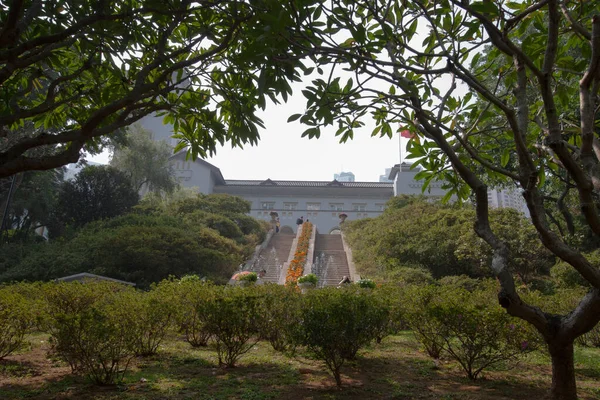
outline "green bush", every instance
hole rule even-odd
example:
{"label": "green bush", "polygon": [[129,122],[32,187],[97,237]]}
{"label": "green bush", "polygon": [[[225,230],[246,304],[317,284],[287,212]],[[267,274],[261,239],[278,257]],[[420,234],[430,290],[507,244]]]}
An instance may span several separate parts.
{"label": "green bush", "polygon": [[600,324],[597,324],[594,328],[585,334],[576,339],[576,343],[583,346],[587,347],[591,347],[600,348]]}
{"label": "green bush", "polygon": [[374,289],[376,286],[375,282],[373,280],[369,279],[361,279],[356,282],[356,283],[359,287],[363,288],[367,288]]}
{"label": "green bush", "polygon": [[405,288],[402,292],[402,312],[407,323],[417,339],[423,346],[428,355],[435,359],[439,359],[444,346],[443,327],[441,323],[432,312],[432,304],[436,297],[439,289],[435,286],[431,285],[427,286],[420,286],[412,285]]}
{"label": "green bush", "polygon": [[257,281],[258,277],[256,273],[254,272],[248,272],[250,273],[239,274],[238,280],[241,281],[253,282],[253,283]]}
{"label": "green bush", "polygon": [[163,282],[161,285],[171,285],[176,294],[177,306],[175,316],[177,326],[178,325],[180,332],[184,333],[186,341],[193,347],[203,347],[207,345],[211,335],[206,326],[206,323],[199,313],[204,302],[210,298],[213,289],[211,288],[209,283],[202,282],[198,276],[190,275],[176,281]]}
{"label": "green bush", "polygon": [[590,285],[576,269],[566,262],[560,259],[550,270],[550,274],[560,288],[574,288],[580,286],[590,287]]}
{"label": "green bush", "polygon": [[207,331],[215,338],[219,366],[226,367],[234,367],[238,359],[256,344],[258,331],[259,297],[255,287],[242,288],[235,286],[206,288],[209,292],[205,301],[197,305],[198,315],[205,324]]}
{"label": "green bush", "polygon": [[176,294],[170,285],[166,283],[162,283],[153,287],[151,291],[147,292],[129,292],[127,302],[131,312],[127,314],[130,318],[129,322],[135,329],[135,354],[139,356],[148,356],[156,353],[160,344],[164,339],[175,319],[175,311],[177,307]]}
{"label": "green bush", "polygon": [[315,274],[309,273],[311,274],[304,275],[300,277],[297,279],[297,283],[310,283],[314,285],[316,285],[318,282],[318,278]]}
{"label": "green bush", "polygon": [[285,352],[292,352],[295,350],[300,327],[301,305],[301,296],[297,291],[285,286],[268,284],[259,286],[255,289],[260,296],[261,302],[259,307],[260,311],[260,325],[259,330],[261,339],[267,340],[276,351]]}
{"label": "green bush", "polygon": [[135,326],[130,323],[132,318],[131,311],[132,288],[112,283],[100,282],[82,283],[63,283],[46,285],[44,294],[47,300],[48,325],[54,352],[62,359],[69,363],[73,370],[84,373],[96,384],[113,384],[122,380],[130,362],[134,355],[137,331]]}
{"label": "green bush", "polygon": [[24,338],[26,334],[30,332],[35,322],[35,316],[33,304],[10,286],[0,287],[0,360],[9,355],[23,346],[25,342]]}
{"label": "green bush", "polygon": [[384,337],[390,334],[396,334],[403,330],[410,329],[405,315],[406,309],[406,303],[403,294],[404,289],[398,285],[392,284],[384,284],[376,288],[375,296],[389,311],[389,316],[382,327],[380,332],[376,338],[378,344]]}
{"label": "green bush", "polygon": [[447,287],[439,290],[435,299],[430,304],[430,315],[440,323],[441,333],[444,340],[444,349],[451,357],[459,363],[469,379],[475,380],[483,370],[496,363],[514,359],[519,355],[536,349],[539,345],[539,338],[532,328],[524,322],[509,315],[495,301],[495,290],[490,287],[472,292],[462,289]]}
{"label": "green bush", "polygon": [[[554,314],[565,315],[573,311],[577,306],[583,296],[587,293],[588,289],[582,286],[576,285],[572,287],[557,289],[553,295],[545,296],[541,296],[537,293],[530,294],[531,297],[537,295],[535,302],[542,305],[543,310]],[[575,339],[575,343],[587,347],[600,347],[600,324],[597,324],[594,328],[585,334]]]}
{"label": "green bush", "polygon": [[378,308],[373,293],[353,287],[346,288],[324,288],[306,295],[303,302],[302,311],[302,330],[301,343],[309,349],[319,359],[325,362],[328,368],[333,374],[337,385],[341,386],[340,370],[346,360],[353,359],[359,349],[376,339],[379,328],[386,317],[384,310]]}

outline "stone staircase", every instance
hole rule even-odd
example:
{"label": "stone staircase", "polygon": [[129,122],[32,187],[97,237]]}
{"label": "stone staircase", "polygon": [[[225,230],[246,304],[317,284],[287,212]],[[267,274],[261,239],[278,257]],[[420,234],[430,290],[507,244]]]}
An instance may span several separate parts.
{"label": "stone staircase", "polygon": [[341,235],[317,234],[315,240],[314,263],[313,270],[319,277],[319,286],[337,286],[344,276],[350,276],[347,257],[343,247]]}
{"label": "stone staircase", "polygon": [[281,269],[280,268],[288,259],[295,234],[287,234],[277,233],[272,238],[268,246],[261,252],[253,270],[258,272],[264,269],[267,273],[263,278],[263,282],[278,283],[278,281]]}

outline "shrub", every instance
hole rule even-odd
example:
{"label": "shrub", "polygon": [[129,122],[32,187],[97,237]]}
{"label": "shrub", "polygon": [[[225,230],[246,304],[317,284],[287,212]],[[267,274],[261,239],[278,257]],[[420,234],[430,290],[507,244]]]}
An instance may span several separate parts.
{"label": "shrub", "polygon": [[212,334],[207,330],[205,321],[201,317],[199,313],[202,305],[210,296],[212,290],[209,283],[203,282],[195,275],[183,277],[180,281],[163,282],[162,285],[171,285],[176,294],[177,304],[175,319],[180,331],[185,334],[186,341],[193,347],[206,347]]}
{"label": "shrub", "polygon": [[564,288],[574,288],[580,286],[590,287],[589,282],[585,280],[582,275],[569,264],[565,261],[559,260],[550,270],[550,274],[555,281],[556,281],[558,286]]}
{"label": "shrub", "polygon": [[49,315],[48,325],[54,352],[61,358],[69,363],[73,370],[84,372],[95,384],[112,384],[122,380],[130,361],[134,355],[136,332],[135,326],[131,325],[130,304],[132,288],[117,284],[102,282],[72,283],[48,284],[45,289]]}
{"label": "shrub", "polygon": [[442,286],[449,286],[464,289],[471,292],[475,290],[480,286],[480,282],[478,279],[472,278],[466,275],[456,275],[452,276],[447,276],[442,278],[437,281]]}
{"label": "shrub", "polygon": [[382,303],[389,311],[389,315],[376,338],[378,344],[386,336],[390,334],[395,334],[403,330],[409,329],[405,314],[406,306],[402,293],[403,293],[403,289],[397,285],[385,284],[376,289],[375,294],[376,299]]}
{"label": "shrub", "polygon": [[307,347],[316,357],[325,363],[334,376],[337,385],[341,386],[340,370],[345,360],[354,358],[358,350],[372,341],[376,338],[378,328],[384,316],[375,304],[373,294],[368,292],[351,288],[325,288],[311,293],[304,298],[302,310],[302,330],[301,343]]}
{"label": "shrub", "polygon": [[537,349],[539,341],[535,332],[522,321],[508,315],[505,310],[494,302],[494,293],[488,288],[471,292],[464,289],[450,288],[445,288],[438,291],[438,296],[431,304],[430,313],[440,324],[446,352],[459,363],[469,379],[475,380],[484,369],[498,362],[515,359],[518,355]]}
{"label": "shrub", "polygon": [[22,295],[13,290],[14,289],[10,286],[0,288],[0,360],[9,355],[14,351],[20,349],[25,342],[24,337],[30,331],[33,326],[35,321],[34,308],[30,302]]}
{"label": "shrub", "polygon": [[298,278],[297,282],[300,283],[310,283],[314,285],[316,285],[318,282],[318,278],[315,274],[309,273],[311,274],[304,275]]}
{"label": "shrub", "polygon": [[376,286],[375,282],[373,280],[369,279],[361,279],[356,282],[356,283],[359,287],[363,288],[367,288],[374,289]]}
{"label": "shrub", "polygon": [[593,347],[600,348],[600,324],[597,324],[594,328],[585,334],[576,339],[576,342],[580,345],[587,347]]}
{"label": "shrub", "polygon": [[252,282],[252,283],[256,282],[258,278],[256,272],[244,271],[234,275],[233,279],[240,281]]}
{"label": "shrub", "polygon": [[259,308],[260,316],[260,325],[259,330],[261,338],[269,341],[269,342],[276,351],[285,352],[293,352],[296,347],[300,328],[301,304],[301,297],[296,290],[291,290],[287,287],[279,285],[263,285],[256,288],[260,296],[260,304]]}
{"label": "shrub", "polygon": [[431,285],[429,286],[408,286],[402,293],[403,305],[402,305],[404,317],[417,339],[423,346],[428,355],[435,359],[439,359],[443,349],[444,343],[444,339],[442,333],[442,328],[440,321],[431,313],[431,304],[437,295],[437,288]]}
{"label": "shrub", "polygon": [[223,367],[234,367],[238,359],[252,348],[257,342],[256,337],[258,330],[259,299],[255,287],[245,288],[231,287],[211,287],[207,297],[205,301],[197,305],[199,317],[206,325],[207,330],[215,339],[219,365]]}
{"label": "shrub", "polygon": [[176,296],[171,285],[161,283],[153,287],[151,291],[147,292],[129,292],[127,302],[132,311],[126,315],[131,318],[129,322],[135,330],[135,341],[134,346],[135,354],[139,356],[148,356],[156,353],[160,344],[164,339],[169,329],[174,321],[176,305]]}

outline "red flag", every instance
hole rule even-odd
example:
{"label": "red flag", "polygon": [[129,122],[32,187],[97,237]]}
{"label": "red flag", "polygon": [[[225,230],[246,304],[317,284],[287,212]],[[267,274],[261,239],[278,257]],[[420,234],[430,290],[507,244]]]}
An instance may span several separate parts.
{"label": "red flag", "polygon": [[413,133],[408,130],[402,130],[400,134],[400,136],[406,138],[411,139],[415,137],[415,134]]}

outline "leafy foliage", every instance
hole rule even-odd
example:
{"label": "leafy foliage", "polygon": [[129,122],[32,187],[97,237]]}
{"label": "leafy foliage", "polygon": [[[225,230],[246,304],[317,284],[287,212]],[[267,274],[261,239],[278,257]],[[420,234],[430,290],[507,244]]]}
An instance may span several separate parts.
{"label": "leafy foliage", "polygon": [[0,287],[0,360],[22,347],[25,342],[24,339],[25,335],[31,331],[35,321],[34,307],[32,302],[31,302],[21,294],[7,287]]}
{"label": "leafy foliage", "polygon": [[[147,287],[172,275],[179,277],[189,274],[196,274],[224,284],[243,260],[247,258],[254,248],[265,235],[264,227],[251,217],[244,218],[242,225],[246,232],[239,225],[239,214],[232,212],[226,215],[197,211],[190,207],[190,219],[183,211],[175,213],[157,210],[145,215],[135,213],[91,223],[74,233],[72,238],[30,246],[21,250],[13,247],[2,247],[7,253],[4,265],[0,272],[0,281],[24,280],[47,280],[82,272],[88,272],[133,282],[143,287]],[[215,220],[220,227],[227,227],[221,231],[233,237],[229,238],[210,228]],[[203,213],[203,219],[196,218],[197,213]],[[0,267],[4,257],[0,251]],[[19,257],[15,259],[10,258],[16,253]],[[232,205],[239,201],[231,200]],[[174,209],[179,210],[175,202]]]}
{"label": "leafy foliage", "polygon": [[[429,280],[427,272],[437,278],[452,275],[467,275],[473,277],[488,276],[493,254],[490,247],[472,231],[472,226],[475,221],[475,212],[468,207],[449,206],[433,203],[417,198],[393,199],[382,215],[376,218],[351,222],[345,229],[348,239],[353,248],[353,255],[362,275],[380,277],[390,281],[402,281],[406,283],[416,283]],[[525,217],[512,209],[497,209],[490,213],[491,224],[502,239],[506,241],[512,253],[510,264],[511,270],[526,282],[539,275],[547,275],[554,258],[539,242],[536,231]]]}
{"label": "leafy foliage", "polygon": [[110,165],[127,175],[130,179],[134,188],[139,192],[145,187],[148,192],[159,192],[163,191],[170,193],[176,188],[177,184],[173,171],[169,164],[169,158],[172,154],[172,149],[167,143],[153,140],[152,132],[145,129],[139,125],[135,125],[129,128],[124,143],[115,147],[110,163]]}
{"label": "leafy foliage", "polygon": [[383,325],[388,316],[385,309],[377,307],[372,292],[354,288],[333,288],[327,287],[307,294],[302,308],[302,336],[301,343],[314,353],[317,358],[324,361],[328,368],[333,374],[338,386],[342,384],[340,370],[346,360],[355,358],[357,351],[377,338],[379,327]]}
{"label": "leafy foliage", "polygon": [[254,289],[261,295],[260,314],[260,336],[268,341],[276,351],[293,353],[298,343],[298,339],[301,329],[300,324],[302,299],[300,295],[297,291],[284,286],[276,285],[262,285]]}
{"label": "leafy foliage", "polygon": [[78,228],[93,221],[115,217],[126,213],[139,202],[139,196],[132,186],[130,180],[121,172],[111,167],[101,166],[89,166],[82,169],[73,180],[64,182],[59,189],[57,203],[53,215],[52,234],[56,236],[62,233],[67,227]]}
{"label": "leafy foliage", "polygon": [[[282,63],[279,55],[286,43],[279,38],[286,20],[278,2],[220,1],[215,4],[182,2],[167,3],[148,0],[136,0],[132,2],[108,1],[99,8],[95,2],[64,0],[58,3],[42,4],[32,1],[4,3],[0,6],[1,41],[0,82],[3,88],[0,116],[0,178],[26,170],[54,168],[78,160],[82,148],[97,145],[101,138],[133,123],[152,112],[165,116],[165,121],[173,124],[177,137],[181,142],[177,150],[189,147],[189,154],[194,156],[214,153],[217,144],[227,141],[237,146],[247,143],[256,143],[262,122],[256,115],[258,107],[264,108],[267,98],[277,101],[278,95],[286,99],[291,90],[288,82],[298,79],[292,63]],[[17,130],[28,124],[44,129],[31,135],[21,135]],[[52,149],[40,155],[35,149]]]}
{"label": "leafy foliage", "polygon": [[210,296],[204,302],[197,305],[198,314],[205,323],[207,331],[215,338],[219,366],[230,368],[234,367],[239,357],[247,352],[255,345],[259,328],[258,321],[260,301],[253,287],[244,288],[238,287],[206,287],[205,290],[210,290]]}
{"label": "leafy foliage", "polygon": [[51,333],[54,352],[61,358],[69,363],[74,371],[84,372],[95,384],[112,384],[121,381],[135,352],[136,328],[130,324],[132,308],[129,303],[131,299],[130,288],[121,285],[103,282],[81,284],[77,283],[48,285],[44,288],[48,314],[47,331]]}

